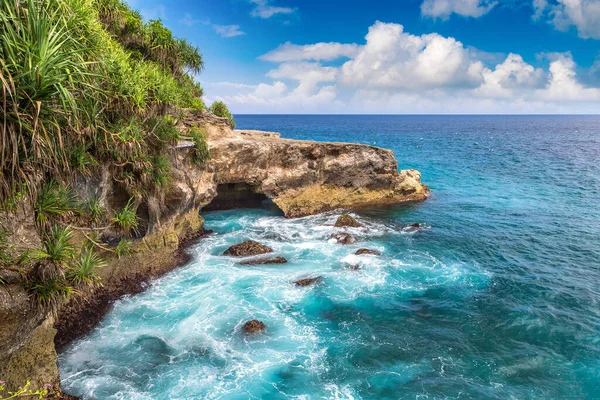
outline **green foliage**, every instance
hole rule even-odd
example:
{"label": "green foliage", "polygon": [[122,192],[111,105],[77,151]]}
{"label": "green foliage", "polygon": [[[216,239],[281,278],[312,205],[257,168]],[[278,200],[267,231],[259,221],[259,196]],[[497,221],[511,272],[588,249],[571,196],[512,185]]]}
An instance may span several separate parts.
{"label": "green foliage", "polygon": [[67,265],[72,260],[76,253],[75,246],[71,243],[72,235],[72,231],[67,228],[63,228],[55,224],[44,236],[42,244],[42,249],[38,249],[37,251],[30,253],[30,258],[36,260],[42,260],[63,266]]}
{"label": "green foliage", "polygon": [[99,199],[91,198],[86,201],[84,205],[86,213],[90,219],[94,222],[99,221],[105,213],[106,211],[102,206]]}
{"label": "green foliage", "polygon": [[208,135],[205,129],[202,128],[192,127],[188,133],[195,145],[192,153],[194,161],[201,165],[205,164],[210,158],[210,155],[208,145],[206,141],[207,135]]}
{"label": "green foliage", "polygon": [[203,59],[198,49],[186,41],[175,38],[160,20],[143,21],[139,13],[131,9],[121,0],[0,0],[0,89],[2,93],[0,104],[4,117],[0,132],[0,203],[5,204],[11,199],[15,188],[26,182],[27,194],[37,197],[38,176],[60,180],[73,169],[85,173],[101,158],[107,157],[116,166],[115,179],[124,179],[126,174],[132,174],[132,181],[143,181],[142,173],[146,170],[152,156],[160,156],[165,146],[176,141],[178,136],[173,123],[166,123],[153,136],[143,122],[181,108],[204,109],[201,87],[193,79],[203,68]]}
{"label": "green foliage", "polygon": [[103,260],[95,253],[92,247],[81,251],[79,260],[69,269],[66,271],[66,278],[77,287],[86,288],[92,287],[100,285],[100,278],[95,271],[105,265]]}
{"label": "green foliage", "polygon": [[66,217],[72,216],[79,212],[77,197],[69,188],[56,182],[52,179],[41,187],[37,200],[34,206],[34,210],[37,222],[41,225],[45,225],[52,219],[63,219]]}
{"label": "green foliage", "polygon": [[171,177],[170,173],[171,169],[171,165],[165,156],[155,156],[151,159],[152,169],[152,175],[155,185],[164,187],[169,185],[171,182]]}
{"label": "green foliage", "polygon": [[34,294],[39,304],[53,310],[57,310],[62,302],[66,301],[73,294],[78,292],[63,279],[57,278],[50,278],[48,279],[40,280],[30,285],[29,290]]}
{"label": "green foliage", "polygon": [[232,115],[225,104],[226,103],[224,103],[220,101],[216,101],[211,105],[210,110],[213,114],[220,117],[227,118],[233,127],[235,128],[235,122]]}
{"label": "green foliage", "polygon": [[118,258],[121,258],[122,256],[130,254],[132,251],[132,242],[128,240],[122,239],[121,239],[117,246],[115,248],[115,252]]}
{"label": "green foliage", "polygon": [[132,231],[136,232],[139,224],[139,220],[134,208],[133,199],[130,199],[123,209],[120,211],[116,211],[112,220],[116,228],[123,234],[127,234]]}

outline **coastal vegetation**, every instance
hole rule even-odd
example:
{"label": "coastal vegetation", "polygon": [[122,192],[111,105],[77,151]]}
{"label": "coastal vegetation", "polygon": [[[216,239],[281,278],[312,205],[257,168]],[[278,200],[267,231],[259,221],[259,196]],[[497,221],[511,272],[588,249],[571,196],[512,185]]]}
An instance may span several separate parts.
{"label": "coastal vegetation", "polygon": [[[101,254],[113,254],[120,257],[131,252],[132,240],[139,235],[139,219],[137,209],[148,194],[167,190],[172,182],[171,149],[182,139],[194,142],[193,157],[200,165],[208,161],[207,132],[199,128],[181,129],[180,121],[187,109],[196,112],[208,111],[202,99],[203,90],[194,78],[203,70],[204,62],[199,49],[185,40],[174,37],[160,20],[144,21],[139,13],[120,0],[0,0],[0,82],[2,91],[0,141],[0,212],[13,213],[24,203],[31,205],[41,245],[39,249],[23,251],[12,246],[9,231],[0,230],[0,267],[14,269],[21,273],[26,286],[42,305],[54,311],[63,300],[101,284],[95,269],[103,265]],[[126,203],[115,209],[105,209],[98,198],[84,196],[76,190],[77,178],[91,178],[99,168],[108,168],[112,179],[121,184],[128,196]],[[223,102],[217,102],[209,108],[216,115],[227,118],[233,126],[233,117]],[[100,239],[103,231],[114,232],[112,246]]]}

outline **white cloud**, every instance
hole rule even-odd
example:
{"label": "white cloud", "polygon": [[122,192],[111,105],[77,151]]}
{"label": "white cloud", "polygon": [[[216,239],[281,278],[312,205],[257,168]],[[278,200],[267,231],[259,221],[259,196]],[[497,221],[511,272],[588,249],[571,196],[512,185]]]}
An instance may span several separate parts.
{"label": "white cloud", "polygon": [[220,25],[216,24],[212,26],[218,34],[222,37],[227,38],[243,35],[245,35],[245,32],[241,31],[239,25]]}
{"label": "white cloud", "polygon": [[355,58],[342,65],[340,80],[347,85],[374,88],[397,88],[412,89],[448,86],[475,86],[483,81],[483,64],[478,61],[472,61],[469,52],[461,43],[453,38],[447,38],[435,33],[418,36],[405,33],[402,25],[377,22],[369,30],[366,39],[367,43],[361,49]]}
{"label": "white cloud", "polygon": [[576,28],[580,37],[585,38],[589,38],[600,39],[600,1],[596,0],[558,0],[558,4],[552,7],[550,11],[551,15],[551,21],[558,30],[567,31],[572,27]]}
{"label": "white cloud", "polygon": [[352,58],[357,54],[360,48],[357,44],[344,44],[332,42],[330,43],[319,43],[308,45],[298,45],[286,42],[275,49],[259,57],[261,60],[273,62],[282,62],[307,60],[322,61],[329,61],[344,57]]}
{"label": "white cloud", "polygon": [[424,0],[421,6],[421,12],[423,16],[434,18],[440,18],[444,20],[448,19],[453,13],[461,16],[478,18],[486,14],[499,3],[498,1],[488,0]]}
{"label": "white cloud", "polygon": [[250,0],[250,2],[254,4],[255,8],[251,12],[252,16],[258,17],[266,19],[270,18],[275,15],[280,14],[289,14],[293,13],[296,9],[289,7],[283,7],[273,6],[269,4],[269,0]]}
{"label": "white cloud", "polygon": [[[369,28],[365,45],[326,44],[327,51],[317,50],[320,44],[303,46],[286,44],[268,53],[273,61],[284,61],[265,75],[270,80],[256,85],[230,84],[205,88],[210,97],[227,102],[234,112],[261,113],[462,113],[589,113],[598,112],[600,101],[600,89],[586,86],[577,74],[577,67],[570,54],[545,54],[539,61],[549,60],[549,66],[546,70],[529,64],[519,54],[509,54],[493,65],[485,53],[473,50],[451,37],[445,37],[436,33],[420,35],[409,34],[398,24],[377,22]],[[350,57],[344,64],[327,65],[337,58]],[[341,50],[346,46],[356,46],[353,55]]]}
{"label": "white cloud", "polygon": [[193,27],[195,25],[200,22],[203,22],[200,20],[195,20],[191,14],[190,13],[186,13],[183,19],[180,20],[180,22],[189,27]]}
{"label": "white cloud", "polygon": [[166,12],[166,8],[163,4],[159,4],[155,6],[157,7],[151,8],[144,8],[140,9],[140,14],[142,15],[143,19],[147,21],[156,19],[167,20]]}

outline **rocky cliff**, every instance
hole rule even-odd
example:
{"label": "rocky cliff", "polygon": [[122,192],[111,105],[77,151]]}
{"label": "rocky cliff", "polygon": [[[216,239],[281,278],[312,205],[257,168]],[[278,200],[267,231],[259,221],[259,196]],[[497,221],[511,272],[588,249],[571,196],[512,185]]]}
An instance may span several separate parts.
{"label": "rocky cliff", "polygon": [[[185,261],[182,249],[189,240],[201,236],[203,232],[202,210],[255,206],[268,199],[272,200],[287,217],[299,217],[339,208],[352,209],[421,201],[427,198],[430,190],[420,182],[420,173],[414,170],[397,172],[397,162],[392,151],[371,146],[345,143],[327,143],[282,139],[276,132],[234,131],[226,120],[207,113],[188,113],[181,121],[181,130],[185,131],[191,127],[203,127],[206,131],[211,160],[201,166],[191,160],[192,143],[181,143],[172,150],[172,184],[165,190],[152,192],[136,198],[136,208],[141,225],[130,255],[119,258],[108,250],[103,254],[108,264],[99,271],[103,284],[83,301],[69,303],[62,308],[56,319],[46,315],[33,303],[14,272],[0,269],[0,378],[13,386],[23,385],[26,379],[31,379],[33,387],[58,383],[55,343],[60,346],[93,328],[117,297],[143,290],[145,281],[166,272]],[[121,209],[131,196],[124,186],[112,178],[110,168],[101,166],[92,176],[79,177],[74,186],[83,199],[93,194],[108,209]],[[11,230],[11,240],[24,248],[37,246],[32,210],[25,205],[16,212],[0,214],[0,226]],[[110,246],[111,231],[103,232],[104,246]]]}

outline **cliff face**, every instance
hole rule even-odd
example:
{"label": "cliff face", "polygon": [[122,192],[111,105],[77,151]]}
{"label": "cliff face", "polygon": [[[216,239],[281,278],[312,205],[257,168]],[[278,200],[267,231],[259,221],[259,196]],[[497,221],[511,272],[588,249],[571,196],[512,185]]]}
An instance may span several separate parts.
{"label": "cliff face", "polygon": [[[191,149],[187,143],[173,149],[172,183],[168,189],[147,194],[135,201],[140,222],[140,235],[134,242],[132,254],[119,258],[107,251],[103,255],[108,264],[98,271],[104,286],[96,290],[83,302],[73,302],[63,307],[56,320],[44,315],[11,273],[1,269],[0,304],[0,378],[13,386],[23,385],[28,378],[32,381],[32,387],[58,382],[55,345],[62,345],[92,328],[101,319],[113,300],[125,294],[143,291],[145,281],[164,273],[186,260],[181,250],[187,240],[199,236],[203,230],[202,210],[254,206],[269,198],[283,211],[285,217],[298,217],[340,208],[353,209],[425,200],[430,190],[420,182],[420,173],[413,170],[397,172],[397,162],[392,151],[371,146],[345,143],[326,143],[281,139],[277,133],[253,131],[233,131],[226,120],[206,113],[188,113],[182,121],[181,130],[194,126],[205,127],[211,159],[205,166],[194,163],[189,155]],[[84,198],[91,196],[98,198],[106,209],[121,209],[131,197],[121,184],[113,180],[110,169],[101,166],[93,176],[79,178],[74,188]],[[19,216],[0,214],[0,223],[10,221],[13,242],[23,248],[38,247],[31,210],[25,207]],[[111,233],[109,229],[103,234],[110,243]]]}
{"label": "cliff face", "polygon": [[211,154],[210,166],[214,169],[216,189],[223,185],[243,183],[253,191],[265,195],[280,207],[286,217],[298,217],[340,208],[353,209],[425,200],[430,190],[420,183],[420,172],[413,170],[397,172],[397,162],[392,151],[365,145],[342,143],[325,143],[283,139],[259,132],[229,133],[220,135],[212,135],[209,142]]}

